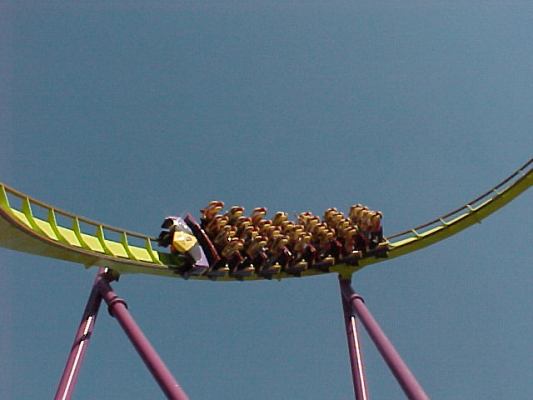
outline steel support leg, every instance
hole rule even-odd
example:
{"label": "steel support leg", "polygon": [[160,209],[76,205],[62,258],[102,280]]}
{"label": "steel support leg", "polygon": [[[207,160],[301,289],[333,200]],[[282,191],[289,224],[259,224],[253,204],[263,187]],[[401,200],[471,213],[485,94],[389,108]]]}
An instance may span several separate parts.
{"label": "steel support leg", "polygon": [[348,344],[354,392],[356,400],[369,400],[368,392],[364,367],[357,328],[356,319],[352,312],[351,306],[342,294],[342,282],[341,285],[341,295],[347,339]]}
{"label": "steel support leg", "polygon": [[103,268],[100,268],[94,282],[93,287],[88,300],[69,355],[54,399],[57,400],[67,400],[71,399],[78,377],[82,362],[84,358],[94,327],[97,315],[102,299],[99,292],[98,283],[102,278]]}
{"label": "steel support leg", "polygon": [[134,320],[128,311],[125,301],[117,296],[114,292],[106,279],[101,279],[99,283],[100,294],[108,305],[110,314],[116,318],[137,351],[162,390],[169,399],[178,400],[188,400],[188,397],[176,381],[157,353]]}
{"label": "steel support leg", "polygon": [[340,279],[341,288],[344,299],[351,304],[353,312],[361,321],[379,351],[408,398],[411,400],[428,400],[429,398],[412,373],[402,359],[390,341],[381,329],[379,325],[365,305],[363,299],[353,291],[349,279]]}

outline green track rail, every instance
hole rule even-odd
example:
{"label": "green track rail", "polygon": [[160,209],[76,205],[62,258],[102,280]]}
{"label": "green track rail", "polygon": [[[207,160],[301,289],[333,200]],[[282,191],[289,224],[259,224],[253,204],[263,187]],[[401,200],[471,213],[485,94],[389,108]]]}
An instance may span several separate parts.
{"label": "green track rail", "polygon": [[[183,277],[180,273],[185,264],[184,258],[155,250],[155,239],[149,236],[100,223],[59,209],[32,198],[0,182],[0,246],[18,251],[79,263],[86,267],[101,266],[108,267],[121,274],[132,273],[141,273],[164,276]],[[423,248],[455,234],[482,220],[504,206],[529,188],[533,184],[532,159],[492,189],[465,205],[430,222],[388,237],[389,250],[387,258],[368,257],[361,260],[357,266],[341,264],[331,267],[328,272],[336,272],[348,276],[368,265],[391,259]],[[309,270],[302,273],[301,277],[327,273],[318,270]],[[221,281],[242,280],[229,275],[216,279]],[[281,272],[273,278],[281,279],[295,276]],[[209,280],[208,276],[190,276],[191,279]],[[258,275],[253,275],[243,280],[265,279]]]}

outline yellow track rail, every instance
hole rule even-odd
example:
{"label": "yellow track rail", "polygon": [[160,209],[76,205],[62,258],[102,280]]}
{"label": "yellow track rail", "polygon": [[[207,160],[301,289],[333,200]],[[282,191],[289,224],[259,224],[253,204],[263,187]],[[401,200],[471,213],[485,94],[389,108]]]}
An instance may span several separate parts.
{"label": "yellow track rail", "polygon": [[[184,266],[184,258],[153,250],[154,238],[146,235],[117,228],[81,217],[48,205],[0,183],[0,246],[19,251],[79,263],[86,267],[99,266],[109,267],[120,273],[142,273],[166,276],[181,277],[178,271]],[[329,271],[348,275],[368,265],[383,261],[409,253],[430,245],[451,236],[481,220],[504,206],[530,187],[533,183],[532,158],[514,173],[495,187],[464,206],[425,224],[389,237],[388,242],[389,249],[387,258],[368,257],[360,260],[358,267],[341,264],[331,267]],[[307,270],[301,276],[307,276],[325,273],[317,270]],[[294,276],[282,272],[274,278],[280,279]],[[247,280],[264,279],[260,275],[243,278]],[[224,281],[238,279],[231,276],[217,278]],[[194,276],[190,279],[210,279],[206,276]]]}

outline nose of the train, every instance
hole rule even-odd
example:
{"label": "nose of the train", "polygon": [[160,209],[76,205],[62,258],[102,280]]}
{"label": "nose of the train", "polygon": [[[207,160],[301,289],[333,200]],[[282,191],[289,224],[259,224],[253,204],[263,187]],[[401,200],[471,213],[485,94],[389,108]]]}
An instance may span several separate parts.
{"label": "nose of the train", "polygon": [[185,253],[191,250],[197,243],[196,237],[191,234],[184,232],[178,231],[173,234],[173,241],[172,243],[175,249],[181,253]]}

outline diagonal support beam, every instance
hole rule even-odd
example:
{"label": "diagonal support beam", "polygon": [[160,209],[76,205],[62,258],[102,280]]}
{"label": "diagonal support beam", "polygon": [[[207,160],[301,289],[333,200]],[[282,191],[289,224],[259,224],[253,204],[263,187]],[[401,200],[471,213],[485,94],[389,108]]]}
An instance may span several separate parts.
{"label": "diagonal support beam", "polygon": [[58,387],[54,400],[67,400],[71,399],[79,374],[82,362],[88,347],[90,339],[92,335],[102,298],[99,291],[98,282],[103,278],[104,269],[100,268],[96,277],[79,326],[61,378]]}
{"label": "diagonal support beam", "polygon": [[111,287],[107,279],[101,279],[98,284],[100,293],[102,297],[109,307],[109,313],[116,318],[137,351],[154,378],[168,399],[177,400],[188,400],[188,397],[179,385],[135,321],[129,312],[125,301],[117,296]]}
{"label": "diagonal support beam", "polygon": [[349,352],[353,384],[354,388],[355,400],[369,400],[368,391],[359,338],[356,319],[352,312],[350,303],[346,300],[342,294],[342,278],[339,276],[339,280],[341,287],[341,298],[343,309],[344,318]]}
{"label": "diagonal support beam", "polygon": [[402,388],[408,399],[413,400],[428,400],[429,398],[410,370],[385,334],[364,303],[362,297],[355,293],[351,285],[350,279],[340,278],[340,284],[343,297],[351,306],[353,312],[361,321],[382,356],[393,374]]}

